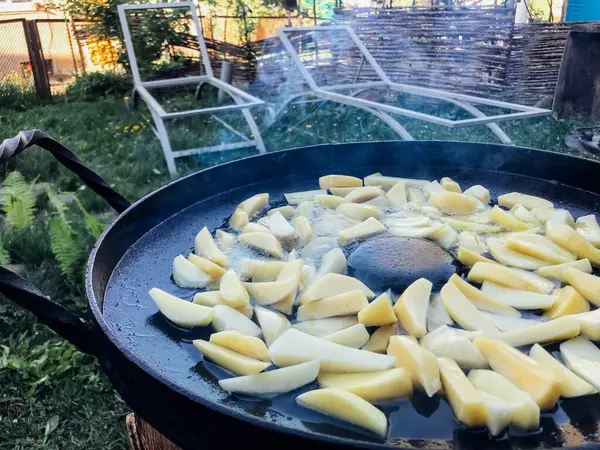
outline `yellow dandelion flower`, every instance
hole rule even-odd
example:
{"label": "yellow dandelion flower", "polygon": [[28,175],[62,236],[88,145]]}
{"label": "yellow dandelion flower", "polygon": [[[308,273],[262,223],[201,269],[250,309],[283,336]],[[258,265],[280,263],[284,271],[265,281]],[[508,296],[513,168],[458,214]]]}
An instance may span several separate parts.
{"label": "yellow dandelion flower", "polygon": [[140,130],[140,126],[136,125],[135,124],[132,128],[132,132],[133,130],[134,132]]}

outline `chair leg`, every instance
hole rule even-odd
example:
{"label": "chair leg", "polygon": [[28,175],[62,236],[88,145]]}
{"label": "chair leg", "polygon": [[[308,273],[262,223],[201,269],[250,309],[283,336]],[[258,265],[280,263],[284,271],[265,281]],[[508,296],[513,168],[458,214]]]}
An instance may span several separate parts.
{"label": "chair leg", "polygon": [[253,136],[253,139],[257,148],[261,154],[267,153],[258,127],[253,117],[251,112],[247,109],[243,109],[242,112],[247,122],[251,132]]}
{"label": "chair leg", "polygon": [[156,133],[160,141],[167,165],[168,170],[170,175],[175,175],[177,171],[175,163],[175,160],[170,143],[165,125],[163,119],[154,111],[150,109],[156,128]]}

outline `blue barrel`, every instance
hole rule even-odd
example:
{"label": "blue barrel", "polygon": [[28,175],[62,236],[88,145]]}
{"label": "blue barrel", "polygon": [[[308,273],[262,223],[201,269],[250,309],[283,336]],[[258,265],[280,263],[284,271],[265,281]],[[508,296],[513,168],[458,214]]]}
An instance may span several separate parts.
{"label": "blue barrel", "polygon": [[600,0],[569,0],[567,5],[566,20],[567,22],[600,21]]}

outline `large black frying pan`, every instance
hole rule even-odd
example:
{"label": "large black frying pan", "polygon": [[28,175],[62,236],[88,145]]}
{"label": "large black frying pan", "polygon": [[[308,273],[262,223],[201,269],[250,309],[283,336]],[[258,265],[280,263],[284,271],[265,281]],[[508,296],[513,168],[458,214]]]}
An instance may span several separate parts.
{"label": "large black frying pan", "polygon": [[600,428],[600,398],[594,396],[561,401],[558,410],[543,414],[540,432],[526,435],[509,434],[497,440],[490,440],[486,432],[467,430],[456,421],[445,400],[439,396],[429,399],[421,395],[380,406],[391,420],[387,440],[381,440],[352,426],[297,408],[292,401],[297,392],[271,400],[233,397],[219,388],[216,380],[226,374],[203,359],[190,343],[193,338],[207,335],[206,329],[183,332],[167,324],[146,292],[156,286],[190,299],[194,292],[177,288],[171,280],[171,267],[174,255],[191,251],[194,236],[204,224],[212,230],[222,225],[238,203],[254,193],[269,192],[273,202],[282,201],[284,192],[314,189],[319,176],[334,173],[362,176],[378,171],[387,175],[431,179],[450,176],[464,186],[483,183],[495,197],[511,190],[542,196],[578,215],[600,212],[600,163],[545,151],[497,145],[451,142],[389,142],[315,146],[271,153],[224,164],[187,176],[152,193],[131,206],[77,159],[72,153],[40,131],[22,133],[0,146],[0,162],[36,143],[49,151],[122,214],[101,235],[88,260],[86,286],[91,311],[82,318],[43,295],[24,279],[4,269],[0,269],[0,293],[37,315],[39,319],[88,353],[95,355],[118,392],[138,414],[182,447],[210,449],[241,448],[329,448],[341,446],[372,448],[513,448],[598,447]]}

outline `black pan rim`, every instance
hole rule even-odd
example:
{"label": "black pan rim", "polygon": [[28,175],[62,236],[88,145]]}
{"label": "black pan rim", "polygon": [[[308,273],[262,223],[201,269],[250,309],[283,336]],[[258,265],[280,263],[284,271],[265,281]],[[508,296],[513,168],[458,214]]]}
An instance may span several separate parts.
{"label": "black pan rim", "polygon": [[[292,428],[284,428],[269,421],[243,412],[231,409],[207,398],[192,394],[171,382],[168,377],[158,372],[139,358],[135,353],[121,345],[121,340],[109,324],[105,320],[93,287],[93,269],[98,251],[106,237],[119,222],[140,204],[150,200],[153,196],[183,181],[196,176],[200,173],[212,170],[213,168],[235,164],[248,159],[304,150],[317,147],[327,148],[332,147],[342,147],[349,144],[368,147],[381,143],[393,143],[401,145],[414,145],[416,141],[403,141],[388,140],[384,141],[331,144],[320,144],[283,150],[256,155],[228,162],[197,171],[168,183],[139,199],[123,212],[105,229],[96,242],[90,253],[86,266],[85,285],[90,309],[97,324],[105,336],[125,357],[150,376],[174,391],[199,404],[223,414],[268,430],[285,434],[294,435],[313,440],[316,433]],[[441,143],[491,147],[499,150],[507,148],[533,152],[542,155],[549,155],[570,160],[574,159],[591,164],[597,165],[600,171],[600,162],[575,155],[526,147],[512,146],[496,144],[458,141],[431,140],[417,142],[424,145]],[[334,436],[329,434],[318,433],[319,438],[329,443],[334,444],[362,448],[390,448],[385,443]],[[588,446],[572,447],[585,449],[600,448],[599,444],[592,444]],[[429,440],[415,439],[413,440],[426,442]],[[408,447],[395,447],[400,450]],[[529,176],[524,174],[518,174],[522,176]]]}

